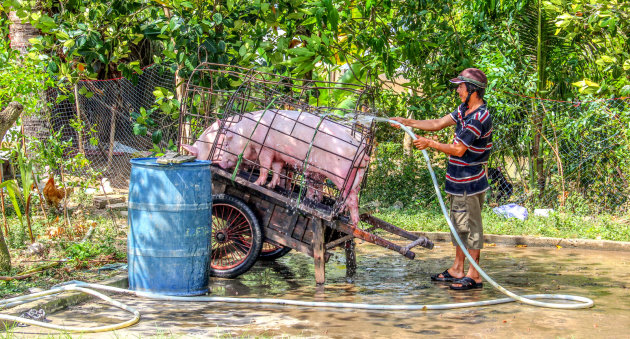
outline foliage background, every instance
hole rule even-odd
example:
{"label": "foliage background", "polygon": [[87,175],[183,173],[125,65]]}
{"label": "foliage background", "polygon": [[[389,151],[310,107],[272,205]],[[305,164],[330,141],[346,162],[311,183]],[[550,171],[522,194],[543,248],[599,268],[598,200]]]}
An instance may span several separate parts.
{"label": "foliage background", "polygon": [[[117,0],[105,1],[32,1],[2,0],[0,10],[4,19],[10,10],[42,31],[42,36],[31,40],[33,47],[21,62],[29,67],[15,67],[11,72],[20,72],[34,86],[41,84],[43,73],[28,70],[46,69],[48,79],[54,79],[61,90],[82,80],[95,80],[123,76],[135,81],[148,64],[159,63],[175,72],[175,93],[159,91],[156,108],[129,113],[140,132],[152,127],[153,142],[161,144],[157,126],[146,126],[145,121],[163,121],[164,115],[177,122],[177,109],[183,93],[178,88],[201,62],[215,62],[242,66],[299,78],[340,80],[376,87],[375,114],[429,119],[441,117],[456,106],[456,97],[450,92],[448,80],[467,66],[485,69],[490,81],[487,96],[496,117],[495,152],[490,166],[502,166],[515,187],[514,202],[557,208],[579,200],[584,213],[607,211],[615,213],[627,211],[628,144],[629,113],[626,100],[598,101],[581,106],[575,103],[630,96],[629,3],[617,0],[569,1],[553,0],[481,1],[308,0],[248,1]],[[390,129],[380,128],[377,136],[382,156],[372,174],[364,199],[379,200],[389,204],[407,199],[414,206],[427,185],[427,176],[413,173],[421,164],[396,148],[402,137]],[[451,139],[448,130],[437,134],[444,143]],[[433,159],[442,167],[444,156],[432,153]],[[10,81],[18,75],[9,72],[1,81]],[[387,89],[394,82],[399,90],[395,93]],[[529,96],[557,101],[532,101]],[[3,35],[9,22],[3,19]],[[66,95],[71,101],[74,95],[70,90]]]}

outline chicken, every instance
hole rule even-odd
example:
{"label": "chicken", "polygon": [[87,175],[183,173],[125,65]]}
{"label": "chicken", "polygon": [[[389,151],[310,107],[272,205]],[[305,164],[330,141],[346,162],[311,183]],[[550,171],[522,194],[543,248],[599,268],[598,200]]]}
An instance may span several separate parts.
{"label": "chicken", "polygon": [[43,189],[43,194],[47,203],[52,207],[59,209],[60,202],[68,195],[68,196],[72,193],[72,189],[60,189],[55,186],[54,177],[51,175]]}

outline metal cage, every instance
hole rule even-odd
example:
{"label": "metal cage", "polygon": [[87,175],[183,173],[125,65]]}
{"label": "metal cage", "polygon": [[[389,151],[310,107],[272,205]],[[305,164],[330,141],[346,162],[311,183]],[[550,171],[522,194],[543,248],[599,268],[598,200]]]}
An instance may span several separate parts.
{"label": "metal cage", "polygon": [[374,142],[374,125],[364,126],[356,122],[356,115],[370,113],[373,103],[371,88],[357,85],[314,80],[298,79],[241,67],[218,64],[205,63],[197,67],[188,82],[180,114],[179,151],[185,143],[204,150],[197,156],[211,161],[231,175],[233,180],[237,177],[260,184],[266,184],[268,172],[273,177],[266,188],[286,199],[287,205],[302,209],[316,210],[329,219],[343,213],[347,197],[364,182]]}

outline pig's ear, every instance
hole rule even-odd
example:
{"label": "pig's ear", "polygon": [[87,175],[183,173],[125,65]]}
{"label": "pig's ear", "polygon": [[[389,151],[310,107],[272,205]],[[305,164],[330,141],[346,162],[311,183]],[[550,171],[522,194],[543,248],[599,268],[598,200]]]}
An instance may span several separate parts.
{"label": "pig's ear", "polygon": [[194,156],[197,156],[199,152],[199,149],[198,151],[197,147],[185,144],[182,144],[182,146],[183,148]]}
{"label": "pig's ear", "polygon": [[218,131],[221,123],[221,121],[220,119],[216,119],[216,121],[212,124],[211,124],[209,128],[209,132],[214,132]]}

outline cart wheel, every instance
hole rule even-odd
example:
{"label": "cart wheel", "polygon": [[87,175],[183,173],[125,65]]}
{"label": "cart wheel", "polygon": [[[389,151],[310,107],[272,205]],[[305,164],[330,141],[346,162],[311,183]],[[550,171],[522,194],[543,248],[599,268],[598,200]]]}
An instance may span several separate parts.
{"label": "cart wheel", "polygon": [[272,261],[284,256],[291,251],[291,247],[285,246],[279,246],[272,244],[268,242],[264,242],[262,248],[261,252],[259,256],[259,260],[268,261]]}
{"label": "cart wheel", "polygon": [[257,218],[251,209],[241,200],[229,195],[220,194],[213,196],[212,215],[212,238],[211,242],[212,248],[210,270],[211,276],[227,278],[234,278],[248,271],[258,258],[262,247],[262,233]]}

